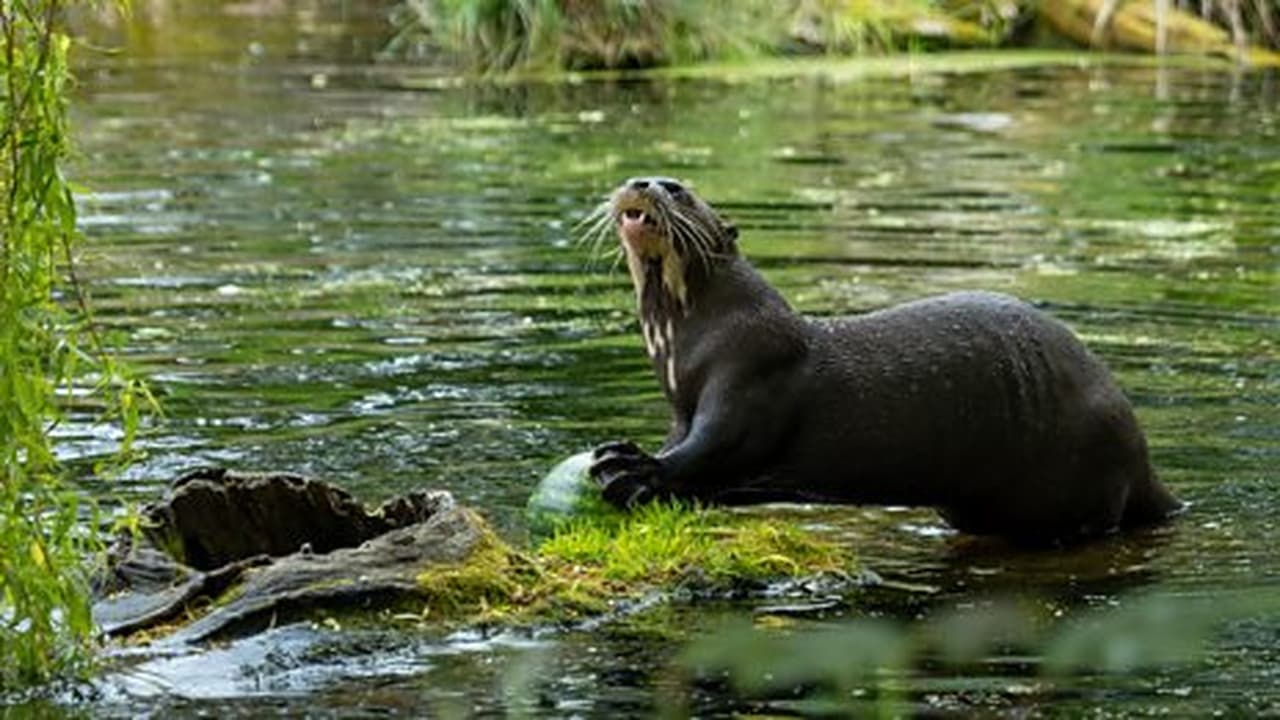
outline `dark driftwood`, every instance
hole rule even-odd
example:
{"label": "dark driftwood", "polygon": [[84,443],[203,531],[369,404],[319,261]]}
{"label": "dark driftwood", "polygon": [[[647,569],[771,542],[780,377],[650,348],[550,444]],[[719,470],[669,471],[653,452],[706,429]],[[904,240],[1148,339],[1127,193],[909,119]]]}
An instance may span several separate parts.
{"label": "dark driftwood", "polygon": [[172,634],[173,641],[197,642],[233,633],[251,631],[314,609],[385,604],[422,594],[415,578],[434,565],[464,561],[486,534],[484,523],[471,511],[456,507],[451,495],[442,491],[417,492],[391,500],[371,512],[340,488],[321,481],[290,474],[251,474],[204,468],[177,479],[166,498],[145,510],[147,527],[139,537],[123,536],[110,554],[108,566],[95,583],[94,618],[107,635],[125,635],[171,621],[196,604],[206,604],[225,594],[225,600],[202,618]]}
{"label": "dark driftwood", "polygon": [[197,642],[264,629],[270,625],[294,619],[317,609],[384,607],[398,602],[424,596],[417,576],[434,565],[464,563],[484,537],[483,525],[472,511],[452,506],[421,522],[383,534],[354,548],[340,549],[327,554],[295,553],[246,574],[238,596],[172,635],[171,642]]}
{"label": "dark driftwood", "polygon": [[148,509],[148,539],[157,546],[169,550],[188,566],[205,571],[256,555],[284,556],[307,547],[316,554],[353,546],[395,528],[426,519],[439,508],[439,493],[415,493],[395,499],[371,512],[342,489],[328,483],[289,473],[237,473],[217,467],[190,472],[175,481],[166,500]]}

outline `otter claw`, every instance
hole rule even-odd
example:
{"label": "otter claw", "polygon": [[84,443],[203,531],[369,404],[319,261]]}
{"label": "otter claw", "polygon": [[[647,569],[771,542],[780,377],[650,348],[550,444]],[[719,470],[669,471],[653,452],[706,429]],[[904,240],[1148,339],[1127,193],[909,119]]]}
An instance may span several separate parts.
{"label": "otter claw", "polygon": [[633,456],[609,454],[595,460],[589,469],[591,475],[601,481],[605,481],[615,476],[631,472],[643,472],[652,461],[648,456],[642,455]]}
{"label": "otter claw", "polygon": [[617,456],[617,455],[634,457],[647,455],[634,442],[628,441],[615,441],[602,444],[593,449],[593,456],[596,460],[600,460],[607,456]]}
{"label": "otter claw", "polygon": [[600,483],[605,500],[622,509],[630,509],[653,499],[657,494],[655,486],[661,467],[658,461],[629,441],[606,443],[592,451],[595,459],[588,472]]}
{"label": "otter claw", "polygon": [[654,499],[656,494],[653,488],[645,479],[634,474],[628,474],[617,476],[605,483],[602,489],[602,493],[606,501],[615,506],[626,510],[630,510]]}

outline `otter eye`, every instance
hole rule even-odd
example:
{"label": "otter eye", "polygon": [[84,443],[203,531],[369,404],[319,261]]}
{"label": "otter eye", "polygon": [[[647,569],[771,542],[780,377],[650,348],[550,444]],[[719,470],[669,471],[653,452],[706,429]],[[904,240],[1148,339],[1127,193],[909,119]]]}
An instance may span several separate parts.
{"label": "otter eye", "polygon": [[662,180],[657,182],[662,188],[672,195],[676,195],[684,191],[684,189],[678,182],[667,180]]}

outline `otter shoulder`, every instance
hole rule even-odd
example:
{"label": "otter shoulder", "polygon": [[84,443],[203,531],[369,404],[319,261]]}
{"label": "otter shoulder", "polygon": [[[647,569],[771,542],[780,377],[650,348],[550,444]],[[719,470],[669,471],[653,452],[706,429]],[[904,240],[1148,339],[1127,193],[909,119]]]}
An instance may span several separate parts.
{"label": "otter shoulder", "polygon": [[1017,315],[1041,315],[1040,311],[1028,302],[1008,294],[978,290],[970,291],[966,290],[925,297],[871,312],[861,317],[874,318],[889,315],[947,317],[1007,317]]}
{"label": "otter shoulder", "polygon": [[1032,307],[1028,302],[1011,295],[994,291],[978,290],[963,290],[925,297],[905,304],[904,306],[917,305],[933,305],[966,307],[1019,308],[1028,309]]}
{"label": "otter shoulder", "polygon": [[1049,317],[1027,302],[1007,294],[984,291],[962,291],[931,296],[856,315],[826,318],[812,318],[810,322],[814,339],[820,342],[833,337],[845,343],[851,332],[864,342],[888,346],[905,339],[940,341],[946,336],[970,338],[980,335],[1003,335],[1013,329],[1045,326]]}

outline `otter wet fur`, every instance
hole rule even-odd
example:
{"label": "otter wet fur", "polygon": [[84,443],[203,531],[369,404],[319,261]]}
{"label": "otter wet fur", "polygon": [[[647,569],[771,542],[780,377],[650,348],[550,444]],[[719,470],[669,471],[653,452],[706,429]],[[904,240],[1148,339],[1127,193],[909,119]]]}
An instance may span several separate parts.
{"label": "otter wet fur", "polygon": [[615,227],[635,289],[644,343],[673,414],[664,446],[652,455],[627,441],[596,447],[591,471],[609,501],[625,509],[656,498],[694,499],[719,505],[781,501],[934,506],[956,529],[1032,544],[1072,542],[1169,518],[1182,506],[1157,479],[1149,461],[1146,441],[1129,403],[1101,362],[1060,322],[1016,298],[988,292],[953,292],[854,317],[818,320],[799,316],[738,252],[738,231],[684,185],[666,177],[628,179],[595,213],[589,234],[601,238]]}

